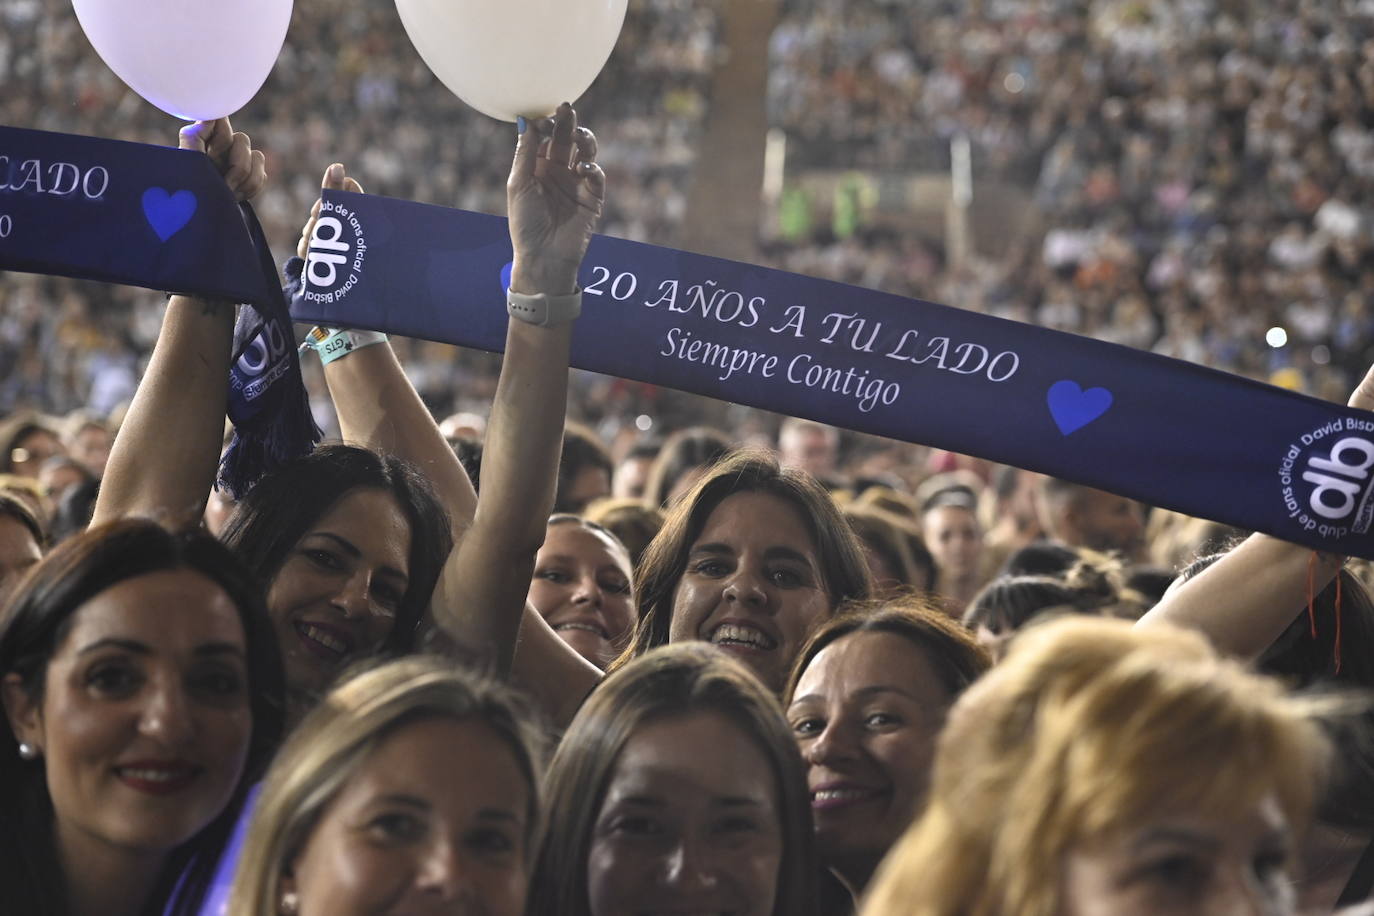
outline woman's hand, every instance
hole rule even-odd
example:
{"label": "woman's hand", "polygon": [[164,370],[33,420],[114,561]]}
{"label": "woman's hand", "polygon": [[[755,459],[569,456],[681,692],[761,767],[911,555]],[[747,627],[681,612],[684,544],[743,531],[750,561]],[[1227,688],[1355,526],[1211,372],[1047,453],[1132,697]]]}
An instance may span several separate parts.
{"label": "woman's hand", "polygon": [[515,254],[510,288],[522,294],[567,295],[576,289],[578,271],[604,203],[605,175],[595,161],[598,143],[590,130],[578,127],[575,110],[565,102],[553,118],[527,122],[518,144],[507,187],[511,237]]}
{"label": "woman's hand", "polygon": [[[357,193],[364,193],[360,184],[354,178],[345,176],[345,167],[338,162],[329,166],[322,178],[321,189],[341,190]],[[313,204],[310,215],[303,228],[298,242],[297,253],[300,258],[307,259],[310,244],[322,205],[322,197]]]}
{"label": "woman's hand", "polygon": [[261,191],[266,182],[265,157],[261,151],[253,149],[248,135],[242,132],[234,132],[227,117],[211,121],[199,121],[181,129],[179,136],[179,148],[202,152],[209,155],[238,201],[249,200]]}

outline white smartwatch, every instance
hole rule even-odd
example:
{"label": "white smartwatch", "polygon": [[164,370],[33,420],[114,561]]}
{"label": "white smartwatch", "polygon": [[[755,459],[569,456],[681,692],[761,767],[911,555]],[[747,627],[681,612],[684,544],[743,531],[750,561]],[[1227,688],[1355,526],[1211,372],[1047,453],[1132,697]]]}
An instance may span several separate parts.
{"label": "white smartwatch", "polygon": [[507,289],[507,309],[509,315],[524,322],[543,327],[553,327],[570,323],[580,315],[583,291],[579,289],[570,295],[552,296],[544,294],[526,295]]}

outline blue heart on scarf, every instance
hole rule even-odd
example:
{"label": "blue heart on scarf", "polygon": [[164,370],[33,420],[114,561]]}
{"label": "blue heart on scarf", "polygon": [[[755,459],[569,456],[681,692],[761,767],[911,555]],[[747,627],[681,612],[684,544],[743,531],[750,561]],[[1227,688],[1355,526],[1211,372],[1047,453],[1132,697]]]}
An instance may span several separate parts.
{"label": "blue heart on scarf", "polygon": [[197,209],[197,199],[190,190],[182,190],[172,193],[162,188],[154,187],[146,190],[142,197],[142,205],[145,217],[161,241],[165,242],[188,224]]}
{"label": "blue heart on scarf", "polygon": [[1060,380],[1051,385],[1048,391],[1047,401],[1052,416],[1061,433],[1066,436],[1094,421],[1106,413],[1113,403],[1113,395],[1108,389],[1100,387],[1083,390],[1078,383],[1070,380]]}

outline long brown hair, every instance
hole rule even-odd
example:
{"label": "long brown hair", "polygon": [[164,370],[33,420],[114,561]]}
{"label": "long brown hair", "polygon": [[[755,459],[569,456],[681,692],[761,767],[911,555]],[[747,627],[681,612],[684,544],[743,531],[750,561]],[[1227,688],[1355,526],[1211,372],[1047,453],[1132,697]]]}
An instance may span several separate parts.
{"label": "long brown hair", "polygon": [[[205,531],[170,532],[149,520],[123,519],[93,528],[62,543],[24,578],[0,614],[0,677],[16,675],[28,696],[41,702],[48,665],[72,627],[78,611],[91,599],[120,583],[157,572],[189,570],[213,582],[233,603],[244,631],[252,726],[244,769],[225,810],[170,856],[153,895],[158,905],[171,898],[167,913],[197,913],[210,884],[218,856],[228,841],[245,798],[272,758],[284,727],[285,686],[280,658],[259,581],[220,543]],[[0,810],[4,811],[5,830],[0,831],[0,882],[7,912],[62,913],[65,882],[55,858],[54,810],[43,762],[21,759],[9,719],[0,720]],[[196,613],[196,608],[168,607],[168,613]]]}
{"label": "long brown hair", "polygon": [[815,916],[813,884],[818,874],[804,765],[776,699],[745,666],[717,649],[703,643],[684,643],[656,649],[613,674],[588,699],[573,721],[551,763],[546,784],[547,825],[534,868],[526,911],[529,916],[589,916],[588,864],[592,835],[616,761],[631,736],[646,724],[704,712],[725,716],[755,741],[771,764],[776,782],[783,852],[773,916]]}
{"label": "long brown hair", "polygon": [[727,498],[738,493],[755,492],[767,493],[793,506],[805,521],[816,551],[824,586],[833,609],[846,599],[867,598],[873,587],[861,545],[831,497],[809,473],[796,468],[782,467],[771,453],[760,450],[740,450],[723,459],[671,508],[661,530],[646,550],[636,576],[638,619],[629,647],[607,670],[615,670],[655,647],[668,644],[675,591],[687,564],[687,556],[716,508]]}

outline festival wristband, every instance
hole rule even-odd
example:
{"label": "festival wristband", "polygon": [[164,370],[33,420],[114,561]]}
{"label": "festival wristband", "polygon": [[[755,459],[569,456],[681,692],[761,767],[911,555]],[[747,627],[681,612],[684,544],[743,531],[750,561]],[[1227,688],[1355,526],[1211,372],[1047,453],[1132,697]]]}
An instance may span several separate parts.
{"label": "festival wristband", "polygon": [[[579,279],[587,306],[572,333],[572,365],[895,439],[923,443],[1075,481],[1199,517],[1215,519],[1334,553],[1374,557],[1374,415],[1182,361],[1061,332],[825,280],[598,235],[592,239]],[[508,286],[512,251],[505,219],[371,195],[325,190],[321,212],[339,231],[325,236],[340,265],[334,277],[309,276],[292,290],[296,320],[362,327],[499,352],[504,344],[505,318],[490,305]]]}
{"label": "festival wristband", "polygon": [[387,342],[389,338],[386,333],[362,329],[330,329],[317,326],[311,330],[305,344],[318,353],[322,365],[326,365],[358,349]]}

